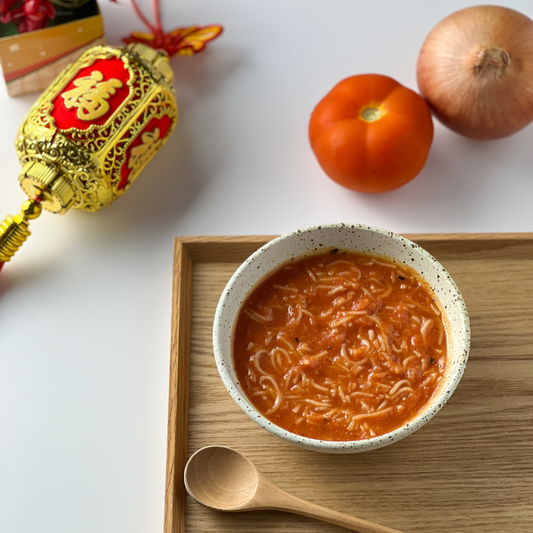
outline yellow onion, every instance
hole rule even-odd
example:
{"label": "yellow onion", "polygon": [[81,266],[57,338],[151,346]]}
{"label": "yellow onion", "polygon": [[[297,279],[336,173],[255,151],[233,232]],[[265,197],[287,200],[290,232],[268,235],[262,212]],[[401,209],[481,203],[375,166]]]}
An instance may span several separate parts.
{"label": "yellow onion", "polygon": [[533,20],[512,9],[496,6],[474,6],[455,12],[435,26],[424,42],[418,59],[417,74],[419,89],[428,102],[434,114],[440,121],[451,129],[470,138],[483,139],[494,139],[511,135],[533,121]]}

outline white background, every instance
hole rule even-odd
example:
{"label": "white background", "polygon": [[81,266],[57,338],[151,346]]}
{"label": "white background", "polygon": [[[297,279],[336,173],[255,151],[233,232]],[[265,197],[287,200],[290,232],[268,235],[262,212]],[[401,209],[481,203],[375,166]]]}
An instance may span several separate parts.
{"label": "white background", "polygon": [[[276,234],[326,222],[359,222],[403,233],[456,232],[533,232],[533,125],[502,141],[471,141],[436,124],[435,139],[425,168],[415,180],[395,192],[365,196],[344,189],[325,177],[308,145],[307,124],[313,107],[341,78],[360,73],[384,73],[416,91],[416,63],[421,44],[433,26],[451,12],[473,4],[459,0],[160,0],[165,28],[221,23],[225,33],[198,56],[173,58],[180,117],[175,133],[125,196],[97,214],[72,211],[61,217],[47,212],[31,224],[33,235],[0,275],[0,532],[5,533],[143,533],[162,530],[163,521],[171,302],[173,237],[180,235]],[[10,98],[0,83],[0,216],[17,213],[24,197],[17,180],[20,168],[13,145],[16,131],[37,95]],[[117,45],[131,30],[144,30],[128,3],[101,1],[108,43]],[[533,4],[528,0],[510,0],[504,3],[533,18]],[[145,12],[150,15],[150,2],[144,0]]]}

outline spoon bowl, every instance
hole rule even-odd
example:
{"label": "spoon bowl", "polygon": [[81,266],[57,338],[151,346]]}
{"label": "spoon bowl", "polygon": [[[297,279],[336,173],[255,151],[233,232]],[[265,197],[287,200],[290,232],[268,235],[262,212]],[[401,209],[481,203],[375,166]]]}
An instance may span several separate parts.
{"label": "spoon bowl", "polygon": [[207,507],[221,511],[273,510],[290,512],[324,521],[363,533],[401,533],[396,530],[321,507],[288,494],[272,483],[262,474],[250,460],[232,448],[221,446],[208,446],[197,451],[189,458],[184,471],[184,483],[189,495],[199,503]]}
{"label": "spoon bowl", "polygon": [[187,491],[196,501],[208,507],[223,511],[240,510],[250,502],[258,487],[260,474],[256,467],[243,455],[230,448],[221,446],[209,446],[198,450],[189,460],[184,471],[184,480]]}

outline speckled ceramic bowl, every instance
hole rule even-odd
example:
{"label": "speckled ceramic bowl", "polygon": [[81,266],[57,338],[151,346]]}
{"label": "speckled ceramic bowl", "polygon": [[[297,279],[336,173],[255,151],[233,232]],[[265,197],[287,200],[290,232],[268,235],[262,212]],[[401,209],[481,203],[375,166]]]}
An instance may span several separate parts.
{"label": "speckled ceramic bowl", "polygon": [[[376,449],[393,443],[411,434],[425,424],[441,409],[452,394],[460,380],[468,357],[470,338],[469,319],[464,301],[455,283],[439,262],[420,246],[394,233],[361,225],[348,225],[340,224],[319,226],[297,231],[280,237],[268,243],[248,258],[233,275],[222,294],[215,315],[213,334],[215,360],[221,377],[231,396],[248,416],[269,432],[299,446],[316,451],[332,453],[354,453]],[[235,372],[232,355],[232,338],[236,319],[239,309],[252,289],[269,274],[291,259],[330,248],[384,256],[395,262],[412,267],[425,279],[434,291],[447,315],[448,361],[444,380],[423,411],[403,426],[385,435],[359,441],[325,441],[303,437],[278,427],[260,414],[250,402],[241,388]]]}

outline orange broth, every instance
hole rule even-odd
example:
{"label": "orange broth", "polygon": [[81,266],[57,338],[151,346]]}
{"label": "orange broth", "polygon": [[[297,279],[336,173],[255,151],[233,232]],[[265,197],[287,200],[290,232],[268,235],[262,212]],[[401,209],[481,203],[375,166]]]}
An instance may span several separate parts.
{"label": "orange broth", "polygon": [[438,302],[433,292],[412,268],[381,258],[335,250],[329,253],[310,256],[287,263],[257,286],[247,298],[239,312],[234,334],[233,349],[234,363],[239,382],[252,404],[271,422],[293,433],[310,438],[334,441],[362,440],[385,434],[404,425],[423,409],[443,378],[446,366],[446,333]]}

